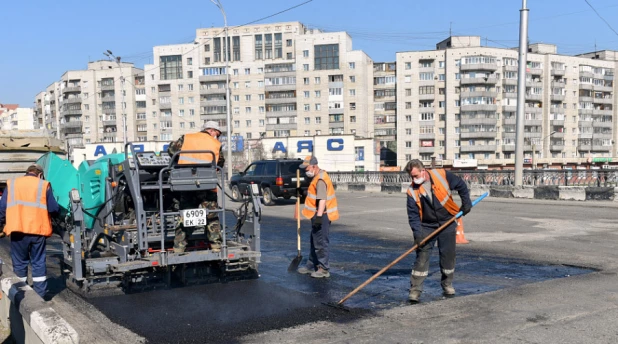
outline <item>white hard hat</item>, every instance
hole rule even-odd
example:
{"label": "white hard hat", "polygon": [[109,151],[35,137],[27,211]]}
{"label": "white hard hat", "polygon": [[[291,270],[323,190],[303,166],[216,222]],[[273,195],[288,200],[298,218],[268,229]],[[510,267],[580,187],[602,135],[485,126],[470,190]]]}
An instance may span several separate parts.
{"label": "white hard hat", "polygon": [[217,130],[220,134],[221,132],[221,130],[217,122],[215,121],[208,121],[206,122],[205,122],[202,128],[202,131],[204,131],[208,129],[212,129]]}

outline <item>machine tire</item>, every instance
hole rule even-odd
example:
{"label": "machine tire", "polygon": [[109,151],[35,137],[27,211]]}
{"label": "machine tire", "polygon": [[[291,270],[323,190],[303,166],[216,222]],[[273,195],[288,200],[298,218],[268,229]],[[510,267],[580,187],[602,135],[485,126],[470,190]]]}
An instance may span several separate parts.
{"label": "machine tire", "polygon": [[274,196],[272,193],[271,189],[268,187],[263,187],[262,192],[264,203],[265,205],[270,206],[275,204],[274,200]]}
{"label": "machine tire", "polygon": [[233,201],[237,201],[237,202],[242,200],[242,197],[239,190],[237,185],[233,185],[231,189],[232,193],[232,197]]}

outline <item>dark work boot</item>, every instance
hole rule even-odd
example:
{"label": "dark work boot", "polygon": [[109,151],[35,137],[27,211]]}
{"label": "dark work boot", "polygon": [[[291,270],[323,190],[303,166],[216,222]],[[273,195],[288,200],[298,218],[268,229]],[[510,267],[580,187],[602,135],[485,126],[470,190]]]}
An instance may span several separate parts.
{"label": "dark work boot", "polygon": [[409,302],[413,303],[417,303],[420,301],[421,291],[415,290],[410,290],[408,298]]}

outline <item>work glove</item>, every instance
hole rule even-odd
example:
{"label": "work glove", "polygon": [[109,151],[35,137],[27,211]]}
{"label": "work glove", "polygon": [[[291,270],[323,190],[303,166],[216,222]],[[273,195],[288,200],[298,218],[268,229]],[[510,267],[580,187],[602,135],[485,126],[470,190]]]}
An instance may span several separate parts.
{"label": "work glove", "polygon": [[414,240],[415,244],[419,247],[421,246],[420,244],[425,238],[425,236],[423,236],[419,233],[415,233],[414,236]]}
{"label": "work glove", "polygon": [[302,188],[298,187],[297,189],[296,187],[296,195],[301,196],[303,196],[304,192]]}
{"label": "work glove", "polygon": [[314,219],[314,225],[322,225],[322,222],[323,216],[316,216]]}
{"label": "work glove", "polygon": [[466,216],[470,211],[472,207],[468,204],[465,204],[461,206],[462,216]]}

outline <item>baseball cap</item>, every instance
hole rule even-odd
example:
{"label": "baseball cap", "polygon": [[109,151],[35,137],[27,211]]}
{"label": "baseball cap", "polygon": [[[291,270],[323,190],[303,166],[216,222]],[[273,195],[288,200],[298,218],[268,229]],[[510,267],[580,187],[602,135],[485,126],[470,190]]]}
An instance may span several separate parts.
{"label": "baseball cap", "polygon": [[219,135],[222,132],[217,122],[213,121],[208,121],[203,125],[202,129],[203,131],[209,129],[213,129],[219,131]]}
{"label": "baseball cap", "polygon": [[317,165],[318,163],[318,161],[316,157],[314,156],[308,155],[310,156],[306,156],[302,164],[298,167],[303,168],[305,168],[309,166],[310,165]]}
{"label": "baseball cap", "polygon": [[38,173],[43,173],[44,171],[42,166],[38,164],[33,164],[28,167],[27,171],[36,171]]}

